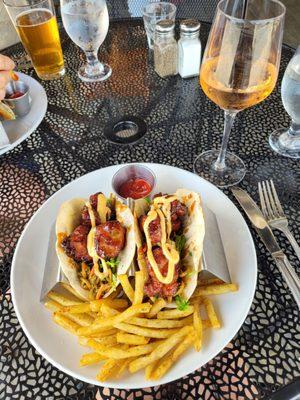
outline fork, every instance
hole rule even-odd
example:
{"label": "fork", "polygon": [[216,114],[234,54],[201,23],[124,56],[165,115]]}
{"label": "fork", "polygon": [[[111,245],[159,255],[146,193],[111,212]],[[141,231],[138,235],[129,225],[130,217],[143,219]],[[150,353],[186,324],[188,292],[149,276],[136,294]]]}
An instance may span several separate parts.
{"label": "fork", "polygon": [[277,192],[274,185],[273,180],[260,182],[259,181],[258,186],[260,201],[262,211],[270,226],[275,229],[280,230],[287,238],[290,242],[300,262],[300,248],[295,238],[291,232],[288,226],[288,220],[284,212],[278,197]]}

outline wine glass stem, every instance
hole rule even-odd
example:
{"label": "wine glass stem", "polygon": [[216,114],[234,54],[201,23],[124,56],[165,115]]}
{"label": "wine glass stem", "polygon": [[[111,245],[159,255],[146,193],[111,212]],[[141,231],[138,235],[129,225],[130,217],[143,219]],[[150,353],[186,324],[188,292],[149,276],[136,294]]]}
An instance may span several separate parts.
{"label": "wine glass stem", "polygon": [[220,171],[224,170],[226,167],[225,159],[226,153],[229,137],[234,121],[237,112],[231,111],[225,111],[225,119],[224,130],[221,147],[220,152],[216,161],[214,165],[215,170]]}
{"label": "wine glass stem", "polygon": [[288,132],[291,136],[296,137],[300,137],[300,124],[295,122],[294,123],[293,119]]}
{"label": "wine glass stem", "polygon": [[101,73],[103,70],[103,65],[99,60],[97,55],[97,51],[85,51],[85,53],[87,60],[86,70],[89,75],[95,75]]}

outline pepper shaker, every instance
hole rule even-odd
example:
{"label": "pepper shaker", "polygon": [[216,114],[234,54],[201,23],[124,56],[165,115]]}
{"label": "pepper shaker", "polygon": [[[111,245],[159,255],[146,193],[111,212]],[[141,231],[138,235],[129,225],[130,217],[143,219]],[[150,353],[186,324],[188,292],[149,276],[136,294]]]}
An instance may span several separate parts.
{"label": "pepper shaker", "polygon": [[182,78],[187,78],[199,75],[200,66],[201,58],[201,43],[199,38],[200,22],[192,19],[188,19],[181,22],[180,27],[180,39],[178,42],[178,52],[179,54],[178,71]]}
{"label": "pepper shaker", "polygon": [[175,23],[171,20],[160,20],[156,25],[154,44],[153,48],[154,52],[154,68],[156,72],[160,77],[164,78],[172,75],[176,75],[178,71],[178,48],[174,33],[175,31]]}

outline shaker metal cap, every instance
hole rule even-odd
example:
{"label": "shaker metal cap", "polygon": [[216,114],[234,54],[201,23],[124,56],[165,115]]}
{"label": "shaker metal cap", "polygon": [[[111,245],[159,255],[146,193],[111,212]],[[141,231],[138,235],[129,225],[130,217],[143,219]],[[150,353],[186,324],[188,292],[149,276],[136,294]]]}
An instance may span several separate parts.
{"label": "shaker metal cap", "polygon": [[194,19],[186,19],[180,23],[180,30],[183,32],[189,33],[193,33],[199,31],[200,27],[200,22]]}
{"label": "shaker metal cap", "polygon": [[164,19],[166,20],[162,20],[158,22],[157,22],[155,30],[160,33],[166,33],[171,31],[174,29],[175,25],[174,21],[173,21],[169,19]]}

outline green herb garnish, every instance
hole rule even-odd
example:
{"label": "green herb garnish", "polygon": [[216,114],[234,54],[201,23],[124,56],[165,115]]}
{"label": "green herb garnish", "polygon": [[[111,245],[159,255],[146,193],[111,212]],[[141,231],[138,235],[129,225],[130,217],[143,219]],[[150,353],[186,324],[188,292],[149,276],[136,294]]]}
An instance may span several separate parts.
{"label": "green herb garnish", "polygon": [[112,258],[108,261],[106,261],[106,263],[111,269],[113,273],[117,273],[116,272],[117,267],[120,262],[117,258]]}
{"label": "green herb garnish", "polygon": [[176,248],[180,255],[183,250],[186,243],[186,239],[184,235],[183,234],[181,235],[176,235],[175,240]]}
{"label": "green herb garnish", "polygon": [[111,285],[114,291],[116,289],[117,285],[117,276],[116,274],[112,274],[112,278]]}
{"label": "green herb garnish", "polygon": [[192,258],[193,254],[191,251],[190,252],[189,250],[189,254]]}
{"label": "green herb garnish", "polygon": [[182,311],[186,310],[189,305],[189,304],[188,300],[186,300],[179,295],[178,294],[175,298],[175,300],[177,307],[178,310]]}
{"label": "green herb garnish", "polygon": [[143,199],[149,204],[151,203],[151,200],[149,196],[148,196]]}
{"label": "green herb garnish", "polygon": [[109,208],[110,207],[112,206],[112,202],[111,199],[107,198],[106,200],[106,204]]}

